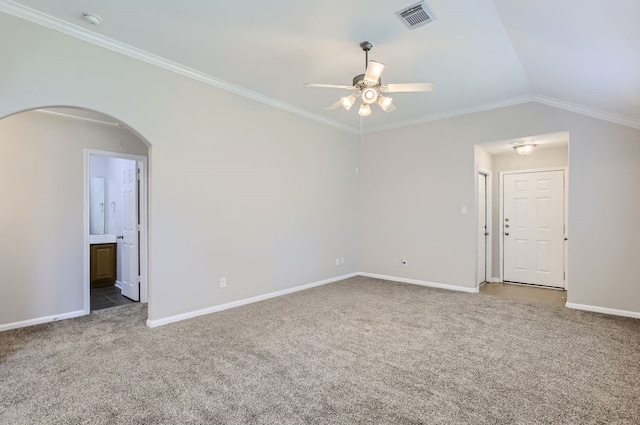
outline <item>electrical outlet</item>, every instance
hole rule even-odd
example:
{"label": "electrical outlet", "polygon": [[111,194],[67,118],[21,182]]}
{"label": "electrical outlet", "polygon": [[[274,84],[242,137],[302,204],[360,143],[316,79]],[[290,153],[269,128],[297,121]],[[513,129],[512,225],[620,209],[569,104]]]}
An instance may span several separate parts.
{"label": "electrical outlet", "polygon": [[402,259],[402,265],[405,267],[409,266],[408,265],[408,261],[406,259]]}
{"label": "electrical outlet", "polygon": [[337,258],[335,260],[335,264],[337,267],[340,263],[340,260],[341,259]]}
{"label": "electrical outlet", "polygon": [[226,277],[222,277],[221,279],[220,277],[220,288],[225,288],[227,284]]}
{"label": "electrical outlet", "polygon": [[340,260],[340,264],[344,264],[344,257],[341,257]]}

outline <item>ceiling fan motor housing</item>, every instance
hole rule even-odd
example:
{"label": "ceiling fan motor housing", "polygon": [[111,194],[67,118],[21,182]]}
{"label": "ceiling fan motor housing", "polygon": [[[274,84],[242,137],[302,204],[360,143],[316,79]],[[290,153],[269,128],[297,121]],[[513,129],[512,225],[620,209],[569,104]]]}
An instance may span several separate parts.
{"label": "ceiling fan motor housing", "polygon": [[352,85],[358,90],[363,90],[369,87],[376,87],[380,85],[381,83],[381,79],[378,79],[378,80],[375,84],[364,80],[364,78],[365,74],[358,74],[360,75],[355,76],[352,81]]}

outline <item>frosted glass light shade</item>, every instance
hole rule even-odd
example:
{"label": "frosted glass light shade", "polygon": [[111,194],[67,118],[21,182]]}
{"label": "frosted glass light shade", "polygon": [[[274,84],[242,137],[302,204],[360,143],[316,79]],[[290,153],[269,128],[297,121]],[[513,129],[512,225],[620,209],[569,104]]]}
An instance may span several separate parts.
{"label": "frosted glass light shade", "polygon": [[524,144],[520,145],[514,146],[514,148],[518,154],[524,156],[528,155],[533,152],[536,146],[535,144]]}
{"label": "frosted glass light shade", "polygon": [[358,114],[363,117],[369,116],[371,113],[371,109],[369,104],[363,103],[360,107],[358,113]]}
{"label": "frosted glass light shade", "polygon": [[352,107],[356,100],[356,96],[357,95],[353,94],[348,96],[340,98],[343,107],[344,107],[345,110],[349,110]]}
{"label": "frosted glass light shade", "polygon": [[382,95],[381,94],[378,98],[377,102],[381,109],[386,112],[392,104],[393,100],[391,97],[386,97]]}

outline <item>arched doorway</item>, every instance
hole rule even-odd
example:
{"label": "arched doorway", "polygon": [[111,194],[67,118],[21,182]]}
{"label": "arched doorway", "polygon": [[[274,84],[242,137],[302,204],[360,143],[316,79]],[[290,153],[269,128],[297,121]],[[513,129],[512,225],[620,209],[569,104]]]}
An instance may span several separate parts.
{"label": "arched doorway", "polygon": [[[88,176],[88,151],[137,156],[146,159],[149,144],[135,131],[111,116],[80,108],[66,107],[48,107],[17,113],[0,120],[0,191],[7,202],[0,213],[0,237],[11,242],[4,245],[0,265],[1,278],[6,296],[0,303],[0,330],[15,328],[88,314],[89,268]],[[145,250],[142,254],[141,268],[146,280],[146,224],[140,239]]]}

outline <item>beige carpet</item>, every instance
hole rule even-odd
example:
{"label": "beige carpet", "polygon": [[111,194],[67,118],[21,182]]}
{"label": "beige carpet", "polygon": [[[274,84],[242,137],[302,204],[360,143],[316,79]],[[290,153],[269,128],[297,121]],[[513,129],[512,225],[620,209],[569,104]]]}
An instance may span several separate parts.
{"label": "beige carpet", "polygon": [[539,423],[594,424],[599,423],[638,424],[640,416],[640,321],[473,294],[465,294],[358,277],[306,291],[154,329],[145,327],[146,309],[140,304],[105,309],[86,317],[0,333],[0,424],[518,424]]}

